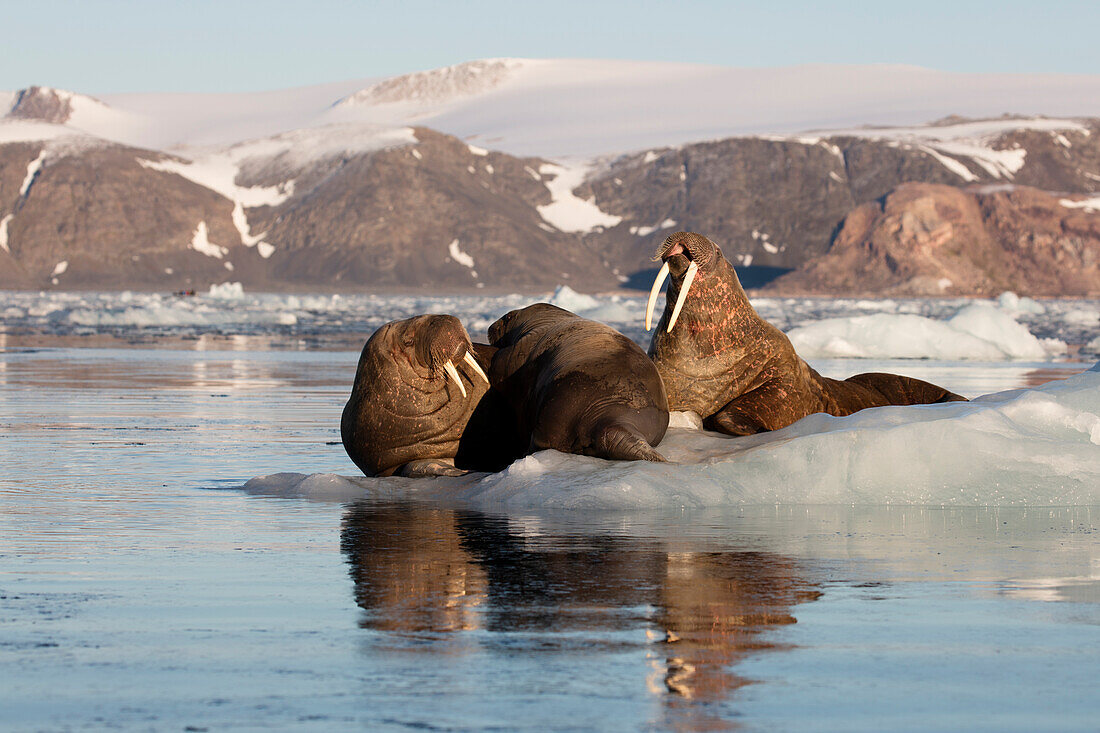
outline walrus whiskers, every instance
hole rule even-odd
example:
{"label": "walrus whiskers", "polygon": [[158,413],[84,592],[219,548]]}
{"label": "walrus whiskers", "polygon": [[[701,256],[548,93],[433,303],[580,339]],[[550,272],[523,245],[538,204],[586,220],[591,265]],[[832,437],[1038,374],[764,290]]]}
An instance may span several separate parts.
{"label": "walrus whiskers", "polygon": [[677,321],[682,308],[684,304],[689,290],[699,268],[697,262],[691,261],[685,275],[684,280],[667,328],[667,332],[671,333]]}

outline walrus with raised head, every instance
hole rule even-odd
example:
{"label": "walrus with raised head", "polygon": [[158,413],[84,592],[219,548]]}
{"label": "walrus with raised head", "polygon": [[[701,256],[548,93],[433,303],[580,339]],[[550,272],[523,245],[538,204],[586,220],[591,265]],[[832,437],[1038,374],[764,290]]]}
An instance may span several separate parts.
{"label": "walrus with raised head", "polygon": [[346,452],[367,476],[413,476],[460,475],[470,470],[499,470],[520,454],[514,437],[515,429],[509,406],[498,394],[491,392],[486,370],[496,348],[472,343],[460,320],[450,315],[423,315],[383,325],[371,336],[362,350],[352,391],[341,418],[341,436]]}
{"label": "walrus with raised head", "polygon": [[494,354],[489,372],[492,385],[503,393],[513,407],[522,435],[528,437],[528,452],[550,448],[565,452],[621,460],[665,461],[655,449],[666,433],[669,417],[665,391],[655,365],[637,345],[608,326],[581,317],[550,304],[540,303],[508,313],[489,327],[490,344],[500,349]]}
{"label": "walrus with raised head", "polygon": [[881,373],[859,374],[842,381],[823,377],[797,355],[787,335],[758,316],[749,302],[734,269],[714,243],[698,233],[677,232],[669,236],[655,254],[663,263],[648,300],[645,322],[649,331],[656,297],[665,278],[671,276],[664,310],[648,351],[663,378],[671,410],[691,410],[703,417],[706,428],[734,435],[746,435],[783,428],[812,413],[822,412],[841,417],[869,407],[965,401],[962,397],[930,383],[903,376]]}

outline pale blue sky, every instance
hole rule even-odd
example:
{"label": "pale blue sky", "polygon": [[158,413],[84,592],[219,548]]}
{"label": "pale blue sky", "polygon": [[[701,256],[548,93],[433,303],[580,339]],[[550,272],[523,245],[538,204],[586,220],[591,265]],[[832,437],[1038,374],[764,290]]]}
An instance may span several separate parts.
{"label": "pale blue sky", "polygon": [[1100,73],[1100,1],[920,0],[901,2],[717,1],[641,2],[578,0],[437,2],[428,0],[357,2],[346,0],[195,0],[187,3],[146,0],[0,0],[0,90],[42,84],[91,93],[142,91],[238,91],[272,89],[408,72],[484,57],[599,58],[684,61],[734,66],[776,66],[806,63],[902,63],[953,71]]}

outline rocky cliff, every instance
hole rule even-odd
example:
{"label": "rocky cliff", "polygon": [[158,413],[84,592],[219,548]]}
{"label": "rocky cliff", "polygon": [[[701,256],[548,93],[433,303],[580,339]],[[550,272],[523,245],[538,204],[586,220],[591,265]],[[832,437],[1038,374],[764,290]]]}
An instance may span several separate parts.
{"label": "rocky cliff", "polygon": [[921,295],[995,294],[1008,290],[1046,296],[1100,296],[1100,198],[1091,206],[1079,196],[1068,199],[1025,186],[991,186],[962,189],[940,184],[908,183],[898,187],[883,198],[859,206],[846,217],[828,252],[775,281],[769,289],[777,293]]}
{"label": "rocky cliff", "polygon": [[[184,289],[235,279],[250,288],[351,289],[365,288],[544,289],[566,281],[576,289],[609,289],[653,268],[649,256],[669,232],[683,229],[704,232],[739,266],[795,271],[774,283],[775,292],[866,293],[984,293],[1011,288],[1023,294],[1088,294],[1100,292],[1095,260],[1097,208],[1073,202],[1100,192],[1100,122],[1093,120],[1006,119],[978,121],[951,119],[914,129],[862,129],[812,136],[736,137],[565,165],[487,150],[433,130],[344,123],[296,131],[224,147],[151,150],[82,133],[73,120],[103,120],[117,113],[93,98],[37,87],[17,93],[0,130],[0,288]],[[416,94],[466,94],[470,79],[428,74]],[[401,79],[372,89],[382,96]],[[490,67],[478,83],[494,83]]]}
{"label": "rocky cliff", "polygon": [[657,244],[673,229],[706,232],[736,264],[795,268],[826,253],[847,214],[911,181],[961,187],[983,184],[1018,184],[1055,192],[1089,194],[1100,190],[1100,122],[1093,120],[1071,130],[1010,129],[977,142],[952,138],[975,123],[954,120],[926,130],[923,138],[889,130],[866,131],[862,134],[782,139],[735,138],[625,156],[612,161],[577,192],[582,196],[592,194],[600,208],[624,217],[622,225],[595,235],[601,246],[615,252],[624,271],[645,267]]}

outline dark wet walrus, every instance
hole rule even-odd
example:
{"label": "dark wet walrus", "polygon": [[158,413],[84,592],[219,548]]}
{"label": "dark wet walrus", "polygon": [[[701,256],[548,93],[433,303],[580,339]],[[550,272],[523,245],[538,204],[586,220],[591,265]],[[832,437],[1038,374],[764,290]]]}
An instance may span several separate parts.
{"label": "dark wet walrus", "polygon": [[510,408],[500,395],[490,390],[485,372],[495,348],[473,343],[458,319],[448,315],[424,315],[383,325],[368,340],[361,353],[352,392],[342,414],[341,435],[344,448],[358,467],[368,476],[406,475],[411,476],[462,475],[466,470],[499,470],[520,454]]}
{"label": "dark wet walrus", "polygon": [[692,410],[704,418],[704,427],[733,435],[744,435],[783,428],[812,413],[822,412],[841,417],[869,407],[966,401],[961,397],[933,384],[903,376],[881,373],[858,374],[843,381],[822,377],[796,354],[788,336],[761,318],[752,308],[733,267],[714,243],[698,233],[678,232],[668,237],[656,253],[664,263],[653,286],[646,312],[646,328],[650,329],[652,309],[664,277],[671,274],[665,309],[648,350],[664,380],[671,410]]}
{"label": "dark wet walrus", "polygon": [[493,388],[501,390],[513,407],[522,434],[529,437],[529,451],[551,448],[564,452],[622,460],[664,461],[663,457],[653,449],[664,437],[669,420],[666,393],[654,364],[637,345],[608,326],[581,317],[550,304],[540,303],[508,313],[489,327],[490,343],[499,349],[493,357],[489,373]]}

